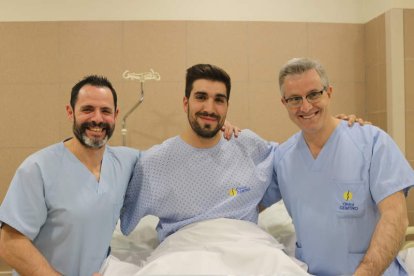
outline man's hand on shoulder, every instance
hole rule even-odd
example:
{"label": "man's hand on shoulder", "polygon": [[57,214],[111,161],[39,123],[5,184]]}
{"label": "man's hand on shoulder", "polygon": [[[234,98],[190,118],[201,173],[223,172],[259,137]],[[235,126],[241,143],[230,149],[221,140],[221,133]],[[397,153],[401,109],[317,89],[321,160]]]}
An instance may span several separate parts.
{"label": "man's hand on shoulder", "polygon": [[221,130],[223,131],[223,135],[225,139],[229,140],[232,138],[233,134],[236,139],[241,131],[241,130],[239,127],[235,126],[233,126],[230,122],[226,120]]}
{"label": "man's hand on shoulder", "polygon": [[357,116],[353,114],[347,115],[342,113],[340,114],[335,115],[335,118],[348,121],[348,126],[352,126],[355,122],[360,124],[362,126],[368,124],[372,124],[372,123],[361,118],[357,118]]}

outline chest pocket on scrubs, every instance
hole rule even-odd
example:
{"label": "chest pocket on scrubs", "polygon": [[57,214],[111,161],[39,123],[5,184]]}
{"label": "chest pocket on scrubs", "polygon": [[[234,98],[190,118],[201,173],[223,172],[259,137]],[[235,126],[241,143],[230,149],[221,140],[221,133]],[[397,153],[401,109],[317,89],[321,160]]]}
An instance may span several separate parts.
{"label": "chest pocket on scrubs", "polygon": [[366,208],[366,203],[369,196],[369,191],[368,186],[362,181],[351,182],[347,181],[335,181],[336,188],[335,195],[335,206],[336,212],[338,217],[345,218],[350,218],[361,217],[365,214]]}

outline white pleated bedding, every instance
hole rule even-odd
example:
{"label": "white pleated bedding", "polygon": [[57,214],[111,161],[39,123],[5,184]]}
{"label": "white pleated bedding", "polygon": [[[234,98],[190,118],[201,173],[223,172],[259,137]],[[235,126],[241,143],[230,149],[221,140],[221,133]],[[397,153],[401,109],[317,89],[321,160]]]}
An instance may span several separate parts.
{"label": "white pleated bedding", "polygon": [[284,253],[283,246],[269,234],[252,223],[243,221],[227,219],[215,219],[192,224],[171,235],[152,252],[145,263],[134,265],[110,258],[103,272],[105,276],[126,275],[167,275],[176,274],[198,275],[202,274],[217,275],[309,275],[305,272],[306,268],[300,266],[305,265],[293,259]]}
{"label": "white pleated bedding", "polygon": [[[203,275],[307,275],[303,269],[305,265],[294,258],[286,256],[285,252],[290,256],[294,256],[295,234],[291,219],[287,213],[283,202],[279,202],[261,213],[259,217],[259,228],[253,224],[247,222],[221,219],[213,220],[190,225],[169,237],[158,247],[157,235],[155,229],[158,219],[150,216],[143,219],[132,233],[127,237],[123,236],[118,226],[111,244],[112,254],[102,268],[103,276],[128,276],[156,274],[161,275],[172,274]],[[400,252],[400,256],[405,262],[410,275],[414,275],[414,247]],[[284,252],[280,249],[284,246]]]}

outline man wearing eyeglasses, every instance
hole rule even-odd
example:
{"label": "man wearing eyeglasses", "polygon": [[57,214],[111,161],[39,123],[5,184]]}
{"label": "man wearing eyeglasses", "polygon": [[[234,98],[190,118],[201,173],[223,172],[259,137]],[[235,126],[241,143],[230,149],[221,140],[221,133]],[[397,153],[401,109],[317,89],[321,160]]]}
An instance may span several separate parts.
{"label": "man wearing eyeglasses", "polygon": [[330,85],[324,69],[318,62],[303,58],[290,60],[279,72],[279,84],[283,103],[292,121],[302,130],[279,146],[275,155],[275,168],[278,184],[270,187],[264,200],[265,205],[269,198],[281,195],[293,220],[297,234],[296,257],[309,265],[309,273],[319,275],[408,275],[396,257],[404,237],[408,222],[405,196],[414,182],[414,172],[392,139],[383,131],[373,126],[356,126],[349,128],[346,123],[333,117],[330,112],[330,102],[333,96],[333,89]]}

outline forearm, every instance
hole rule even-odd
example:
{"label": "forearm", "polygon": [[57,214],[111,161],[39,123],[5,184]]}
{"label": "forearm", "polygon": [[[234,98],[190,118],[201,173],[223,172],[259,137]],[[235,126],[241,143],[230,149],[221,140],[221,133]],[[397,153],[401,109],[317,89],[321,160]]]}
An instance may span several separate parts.
{"label": "forearm", "polygon": [[3,225],[0,231],[0,257],[9,265],[18,272],[22,276],[28,275],[33,276],[49,276],[62,275],[54,270],[43,256],[30,241],[23,235],[7,225]]}
{"label": "forearm", "polygon": [[389,197],[394,197],[389,203],[385,202],[384,206],[380,206],[381,216],[371,239],[370,245],[362,261],[356,270],[354,275],[382,275],[384,272],[393,261],[398,253],[404,240],[405,234],[408,224],[407,212],[404,195],[400,192],[399,192]]}

